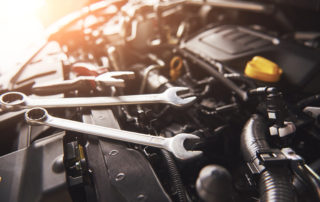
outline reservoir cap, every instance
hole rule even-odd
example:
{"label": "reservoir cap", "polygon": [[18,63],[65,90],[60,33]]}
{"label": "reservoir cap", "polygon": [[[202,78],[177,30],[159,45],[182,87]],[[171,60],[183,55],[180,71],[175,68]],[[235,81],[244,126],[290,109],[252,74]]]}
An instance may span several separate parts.
{"label": "reservoir cap", "polygon": [[271,61],[263,57],[259,56],[255,56],[252,60],[248,62],[245,69],[245,73],[248,77],[262,81],[269,82],[276,82],[280,80],[280,77],[283,71],[282,70],[278,65]]}

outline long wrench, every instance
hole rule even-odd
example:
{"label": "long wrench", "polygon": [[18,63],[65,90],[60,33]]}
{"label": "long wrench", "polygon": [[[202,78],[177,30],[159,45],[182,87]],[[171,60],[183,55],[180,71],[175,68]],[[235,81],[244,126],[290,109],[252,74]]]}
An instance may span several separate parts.
{"label": "long wrench", "polygon": [[4,111],[13,111],[23,109],[36,107],[51,108],[79,107],[111,106],[120,105],[147,104],[160,104],[158,103],[170,104],[177,107],[181,107],[192,104],[192,103],[196,98],[195,96],[184,98],[179,97],[177,94],[179,92],[188,90],[188,88],[182,87],[171,87],[162,93],[158,94],[152,94],[130,95],[114,97],[92,97],[70,98],[41,98],[37,99],[28,97],[24,94],[19,92],[9,92],[4,94],[0,96],[0,100],[1,106]]}
{"label": "long wrench", "polygon": [[168,138],[133,132],[110,128],[70,120],[56,117],[49,115],[47,111],[43,108],[33,108],[28,110],[25,114],[25,118],[28,124],[35,125],[46,125],[58,128],[92,135],[111,139],[121,141],[154,147],[168,150],[170,152],[179,159],[184,160],[192,158],[198,156],[203,152],[199,151],[189,151],[185,149],[184,144],[185,139],[199,139],[199,137],[193,134],[181,133],[173,137]]}

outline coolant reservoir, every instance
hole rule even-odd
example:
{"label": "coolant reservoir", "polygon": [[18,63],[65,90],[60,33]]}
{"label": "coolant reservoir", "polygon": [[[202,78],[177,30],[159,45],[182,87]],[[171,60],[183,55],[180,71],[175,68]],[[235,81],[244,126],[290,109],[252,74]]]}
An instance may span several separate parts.
{"label": "coolant reservoir", "polygon": [[276,82],[280,80],[280,77],[283,71],[282,70],[278,65],[271,61],[267,59],[260,56],[254,56],[252,60],[248,62],[245,69],[245,73],[248,77],[262,81],[269,82]]}

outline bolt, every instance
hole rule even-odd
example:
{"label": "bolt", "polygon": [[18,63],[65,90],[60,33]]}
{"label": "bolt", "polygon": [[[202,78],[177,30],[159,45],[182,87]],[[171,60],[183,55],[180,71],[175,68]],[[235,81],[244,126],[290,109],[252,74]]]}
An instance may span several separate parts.
{"label": "bolt", "polygon": [[114,156],[118,154],[120,152],[117,150],[111,150],[109,153],[110,156]]}
{"label": "bolt", "polygon": [[120,181],[124,179],[125,178],[125,174],[123,173],[118,173],[115,179],[116,181]]}
{"label": "bolt", "polygon": [[140,202],[142,202],[146,200],[146,196],[142,194],[140,194],[137,196],[137,200]]}
{"label": "bolt", "polygon": [[81,170],[81,165],[79,161],[77,161],[76,163],[75,161],[75,166],[76,170]]}
{"label": "bolt", "polygon": [[63,156],[64,155],[59,155],[54,161],[52,165],[52,170],[56,173],[60,173],[64,171]]}

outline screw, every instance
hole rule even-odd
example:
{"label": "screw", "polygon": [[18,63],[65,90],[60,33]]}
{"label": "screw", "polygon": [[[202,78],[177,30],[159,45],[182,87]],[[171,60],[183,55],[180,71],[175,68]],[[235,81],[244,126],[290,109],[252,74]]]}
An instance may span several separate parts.
{"label": "screw", "polygon": [[125,174],[123,173],[118,173],[115,179],[116,181],[120,181],[124,179],[125,178]]}
{"label": "screw", "polygon": [[109,153],[110,156],[114,156],[118,154],[120,152],[117,150],[111,150]]}
{"label": "screw", "polygon": [[137,200],[140,202],[142,202],[146,200],[146,196],[142,194],[140,194],[137,196]]}

